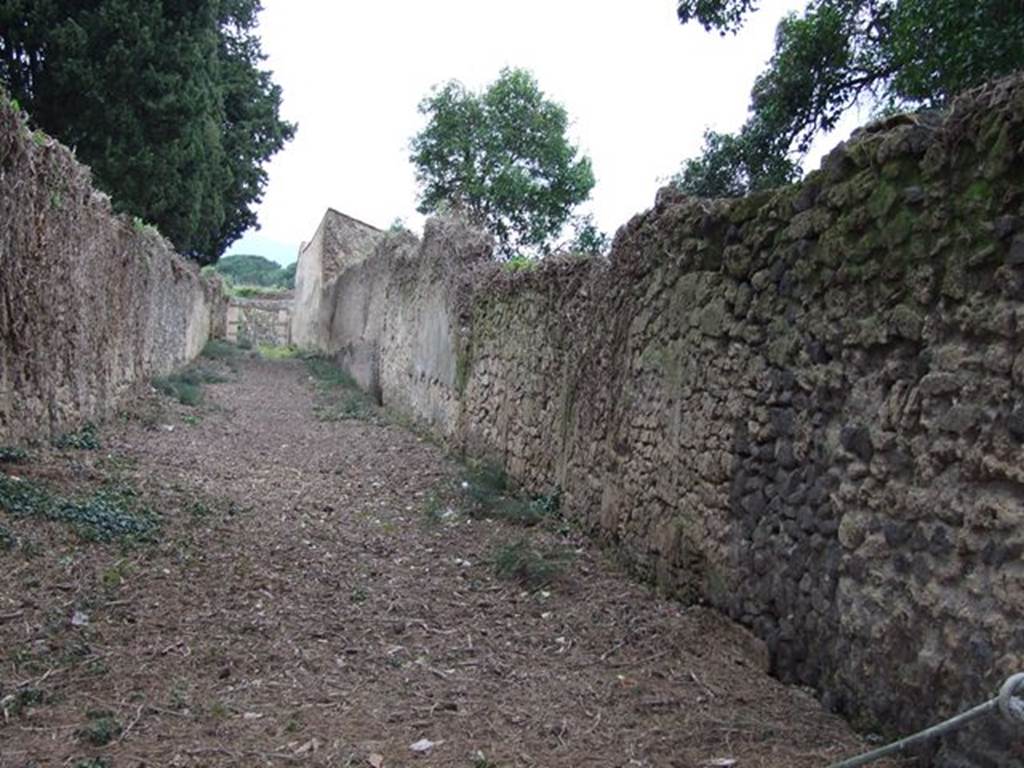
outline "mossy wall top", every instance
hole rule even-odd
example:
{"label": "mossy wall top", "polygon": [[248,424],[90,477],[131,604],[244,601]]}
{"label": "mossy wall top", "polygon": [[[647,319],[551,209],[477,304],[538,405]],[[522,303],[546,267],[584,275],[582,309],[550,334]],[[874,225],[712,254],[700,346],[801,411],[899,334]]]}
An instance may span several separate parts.
{"label": "mossy wall top", "polygon": [[92,187],[88,169],[76,162],[71,152],[44,134],[31,132],[12,103],[0,93],[0,442],[43,437],[82,420],[103,418],[133,385],[155,375],[166,374],[198,354],[209,336],[212,309],[220,307],[219,288],[203,283],[195,266],[178,257],[154,229],[112,214],[108,199]]}
{"label": "mossy wall top", "polygon": [[[471,454],[493,457],[537,491],[561,487],[567,512],[624,554],[639,573],[686,600],[708,602],[750,627],[768,642],[778,676],[817,687],[829,706],[888,734],[912,730],[989,697],[1007,675],[1024,669],[1024,359],[1020,327],[1024,294],[1024,79],[1012,78],[967,94],[943,117],[901,116],[857,132],[800,185],[733,201],[696,200],[663,190],[655,206],[619,230],[609,260],[554,259],[516,275],[483,261],[451,223],[430,225],[417,252],[379,255],[373,293],[338,290],[335,303],[357,295],[374,321],[335,343],[370,350],[383,376],[383,402],[424,421]],[[994,719],[941,746],[937,765],[1024,766],[1020,739]],[[424,339],[427,318],[442,331]],[[426,365],[425,350],[446,364]]]}

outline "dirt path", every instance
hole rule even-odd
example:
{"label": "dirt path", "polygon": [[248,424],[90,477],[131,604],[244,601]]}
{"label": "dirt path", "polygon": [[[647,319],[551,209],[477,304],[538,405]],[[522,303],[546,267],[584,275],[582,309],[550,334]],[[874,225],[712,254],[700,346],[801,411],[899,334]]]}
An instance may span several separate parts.
{"label": "dirt path", "polygon": [[[783,686],[765,675],[756,641],[712,612],[663,600],[623,575],[611,560],[564,526],[521,527],[444,512],[429,521],[432,493],[458,480],[461,469],[437,447],[396,426],[357,420],[316,419],[309,373],[300,361],[244,360],[228,382],[208,386],[202,407],[144,404],[133,419],[101,429],[102,450],[36,451],[29,463],[0,467],[0,471],[71,494],[105,483],[134,488],[163,518],[153,544],[85,543],[66,524],[0,513],[10,541],[0,552],[0,701],[0,766],[460,766],[482,768],[501,766],[820,766],[863,745],[843,722],[826,714],[808,693]],[[496,578],[491,561],[503,545],[522,538],[575,551],[561,578],[536,592]]]}

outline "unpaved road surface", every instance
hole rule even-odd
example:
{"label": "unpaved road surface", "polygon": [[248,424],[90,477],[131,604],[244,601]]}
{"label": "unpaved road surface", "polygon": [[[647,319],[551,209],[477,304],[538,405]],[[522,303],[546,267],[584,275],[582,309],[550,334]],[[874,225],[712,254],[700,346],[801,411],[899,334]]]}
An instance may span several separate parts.
{"label": "unpaved road surface", "polygon": [[[458,488],[463,468],[432,443],[384,420],[325,420],[304,362],[242,359],[225,382],[205,386],[205,402],[191,409],[154,394],[100,430],[100,450],[36,448],[27,462],[0,466],[0,472],[72,497],[104,485],[130,488],[160,515],[160,528],[149,543],[86,542],[64,522],[0,513],[9,540],[0,553],[0,767],[38,766],[460,766],[471,768],[526,766],[819,767],[865,746],[843,721],[826,713],[809,694],[769,678],[759,646],[747,633],[710,611],[663,599],[622,572],[613,560],[566,524],[521,528],[501,521],[469,518],[438,489]],[[496,577],[492,561],[504,545],[524,537],[540,546],[560,547],[574,556],[551,586],[533,590]]]}

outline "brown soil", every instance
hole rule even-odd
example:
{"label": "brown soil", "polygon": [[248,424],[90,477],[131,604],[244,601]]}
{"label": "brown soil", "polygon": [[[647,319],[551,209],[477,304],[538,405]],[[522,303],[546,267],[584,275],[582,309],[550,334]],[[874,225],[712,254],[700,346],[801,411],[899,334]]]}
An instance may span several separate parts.
{"label": "brown soil", "polygon": [[[653,766],[818,767],[864,748],[864,743],[805,691],[782,685],[764,672],[763,649],[745,631],[709,610],[665,600],[626,576],[611,558],[563,526],[524,528],[454,514],[432,524],[425,513],[433,493],[456,482],[462,469],[439,448],[405,429],[379,421],[323,421],[315,417],[313,389],[303,362],[246,360],[227,383],[206,386],[206,404],[193,410],[153,395],[133,409],[136,417],[103,428],[101,451],[37,450],[31,463],[3,469],[69,491],[116,479],[133,484],[164,519],[155,544],[83,543],[65,524],[0,516],[22,544],[0,555],[0,700],[18,690],[37,692],[0,722],[0,766],[101,766],[179,766]],[[562,578],[536,592],[496,578],[490,560],[498,546],[523,536],[577,550]],[[122,729],[106,746],[91,746],[81,731],[95,711],[110,711]],[[426,738],[435,746],[419,754],[409,747]]]}

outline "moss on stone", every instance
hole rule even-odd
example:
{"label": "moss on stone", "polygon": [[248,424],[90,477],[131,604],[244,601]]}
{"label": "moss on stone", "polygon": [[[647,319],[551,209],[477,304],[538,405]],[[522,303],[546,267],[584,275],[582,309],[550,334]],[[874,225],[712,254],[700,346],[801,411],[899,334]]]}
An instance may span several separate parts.
{"label": "moss on stone", "polygon": [[992,196],[992,188],[990,182],[985,179],[978,179],[969,185],[964,194],[964,198],[968,203],[979,204],[987,206],[991,202]]}
{"label": "moss on stone", "polygon": [[916,216],[907,208],[900,208],[882,230],[882,238],[888,248],[895,249],[909,239],[913,231],[916,220]]}
{"label": "moss on stone", "polygon": [[893,207],[899,198],[900,194],[898,187],[890,182],[879,180],[874,191],[869,199],[867,204],[869,213],[877,220],[881,220],[888,216]]}

